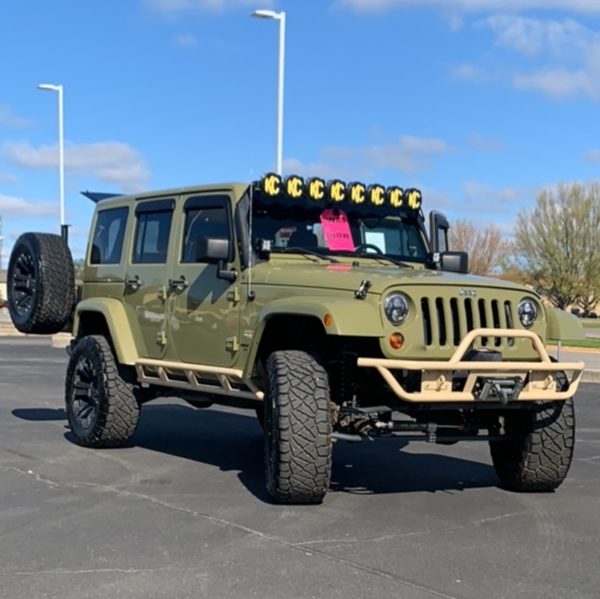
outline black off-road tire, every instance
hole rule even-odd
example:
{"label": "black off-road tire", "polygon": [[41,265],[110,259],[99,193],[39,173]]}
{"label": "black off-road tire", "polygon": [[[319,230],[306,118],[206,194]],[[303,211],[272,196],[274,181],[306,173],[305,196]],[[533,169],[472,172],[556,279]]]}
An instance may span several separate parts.
{"label": "black off-road tire", "polygon": [[18,238],[10,257],[7,280],[7,291],[9,312],[14,325],[20,332],[30,334],[53,334],[62,331],[70,319],[74,305],[75,295],[74,268],[71,253],[67,245],[60,236],[40,233],[25,233]]}
{"label": "black off-road tire", "polygon": [[572,460],[575,440],[575,418],[573,398],[564,401],[546,402],[536,402],[527,409],[513,411],[505,415],[505,431],[511,436],[504,441],[490,441],[490,449],[493,463],[497,474],[506,489],[518,492],[550,492],[559,487],[566,477]]}
{"label": "black off-road tire", "polygon": [[313,356],[302,351],[275,351],[267,361],[268,386],[265,401],[265,453],[267,490],[276,502],[286,504],[321,504],[328,489],[331,476],[332,450],[332,426],[330,414],[330,395],[327,371]]}
{"label": "black off-road tire", "polygon": [[83,446],[97,448],[118,447],[130,439],[136,429],[140,413],[140,408],[131,385],[127,384],[121,377],[110,345],[105,337],[93,335],[81,338],[72,351],[67,370],[65,394],[66,410],[70,428],[77,444]]}

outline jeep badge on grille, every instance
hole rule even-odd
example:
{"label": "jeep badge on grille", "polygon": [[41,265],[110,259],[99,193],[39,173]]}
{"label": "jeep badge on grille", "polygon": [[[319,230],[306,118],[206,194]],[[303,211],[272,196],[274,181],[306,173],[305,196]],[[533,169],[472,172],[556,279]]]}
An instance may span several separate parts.
{"label": "jeep badge on grille", "polygon": [[477,292],[474,290],[470,290],[460,289],[458,295],[462,297],[469,297],[474,298],[477,296]]}

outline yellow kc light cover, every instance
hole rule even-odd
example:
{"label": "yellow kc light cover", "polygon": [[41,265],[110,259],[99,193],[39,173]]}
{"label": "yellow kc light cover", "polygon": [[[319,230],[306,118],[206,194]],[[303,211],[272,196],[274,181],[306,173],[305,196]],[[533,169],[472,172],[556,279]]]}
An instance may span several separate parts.
{"label": "yellow kc light cover", "polygon": [[304,194],[304,182],[302,178],[295,175],[291,175],[286,178],[284,184],[285,194],[289,197],[293,199],[297,199],[301,198]]}
{"label": "yellow kc light cover", "polygon": [[407,206],[413,210],[420,210],[422,203],[422,195],[420,191],[416,189],[410,189],[406,191]]}
{"label": "yellow kc light cover", "polygon": [[317,201],[322,201],[325,197],[326,184],[323,179],[316,177],[308,180],[306,184],[306,189],[308,197],[312,200]]}
{"label": "yellow kc light cover", "polygon": [[404,192],[402,188],[394,186],[388,187],[387,191],[387,195],[389,200],[390,205],[396,208],[402,208],[404,205]]}
{"label": "yellow kc light cover", "polygon": [[409,209],[415,211],[420,210],[422,205],[422,192],[413,188],[405,190],[397,186],[384,187],[378,184],[368,186],[363,183],[356,181],[347,184],[340,180],[336,179],[326,182],[323,178],[316,177],[305,180],[299,175],[291,175],[283,179],[280,175],[273,173],[266,173],[259,182],[254,183],[264,195],[274,198],[282,196],[291,200],[298,200],[305,198],[317,202],[324,201],[335,204],[346,202],[355,206],[364,205],[369,205],[377,207],[390,206],[396,209]]}
{"label": "yellow kc light cover", "polygon": [[330,200],[337,203],[342,202],[346,199],[347,192],[345,183],[339,180],[333,180],[329,182],[327,188],[328,192],[328,196]]}
{"label": "yellow kc light cover", "polygon": [[385,194],[386,196],[385,188],[380,185],[374,184],[376,185],[371,185],[368,189],[368,194],[371,204],[378,206],[383,206],[385,202]]}
{"label": "yellow kc light cover", "polygon": [[348,185],[349,199],[352,204],[363,204],[366,199],[367,188],[364,184],[357,182],[353,182]]}
{"label": "yellow kc light cover", "polygon": [[261,189],[264,194],[271,196],[277,196],[281,193],[282,189],[282,184],[281,177],[278,175],[273,173],[269,173],[264,175],[261,181]]}

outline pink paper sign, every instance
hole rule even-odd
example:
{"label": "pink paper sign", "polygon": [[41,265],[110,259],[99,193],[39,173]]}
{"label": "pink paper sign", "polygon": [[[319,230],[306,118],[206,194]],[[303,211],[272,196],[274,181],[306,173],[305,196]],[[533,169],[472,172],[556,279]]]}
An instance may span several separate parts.
{"label": "pink paper sign", "polygon": [[343,211],[331,209],[327,209],[322,212],[320,219],[322,224],[325,239],[328,249],[335,251],[355,251],[355,248],[347,216]]}

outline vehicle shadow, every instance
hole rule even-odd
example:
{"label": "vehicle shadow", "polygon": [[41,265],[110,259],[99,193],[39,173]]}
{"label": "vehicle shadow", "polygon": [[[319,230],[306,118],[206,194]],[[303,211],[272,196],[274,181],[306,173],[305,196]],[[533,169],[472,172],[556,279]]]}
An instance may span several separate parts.
{"label": "vehicle shadow", "polygon": [[[271,502],[264,485],[263,433],[255,416],[216,410],[199,410],[177,405],[145,405],[137,432],[131,442],[137,446],[216,466],[225,471],[239,471],[238,478],[249,491],[262,501]],[[443,447],[433,446],[429,453],[410,453],[402,450],[408,444],[400,440],[383,440],[379,442],[364,442],[360,444],[335,443],[331,491],[361,494],[378,494],[415,492],[458,491],[467,489],[497,486],[498,480],[492,467],[487,464],[445,455]]]}
{"label": "vehicle shadow", "polygon": [[[137,431],[128,445],[140,447],[165,454],[218,467],[223,471],[237,471],[239,480],[255,497],[264,502],[272,503],[264,485],[263,433],[254,415],[210,409],[201,410],[178,404],[149,404],[144,406]],[[340,442],[335,444],[330,492],[358,494],[384,494],[422,492],[449,492],[497,486],[499,482],[492,467],[485,463],[444,455],[444,447],[432,446],[430,452],[420,454],[402,450],[409,444],[395,439],[355,444]],[[36,409],[14,409],[12,414],[23,420],[44,421],[65,419],[64,410]],[[67,431],[64,437],[72,443],[74,438]]]}
{"label": "vehicle shadow", "polygon": [[427,445],[423,442],[414,442],[410,447],[430,450],[425,453],[415,453],[402,450],[409,444],[398,439],[369,442],[358,444],[338,444],[334,452],[333,470],[330,490],[356,494],[396,494],[420,492],[454,492],[474,488],[499,487],[499,481],[492,466],[488,464],[448,455],[444,455],[446,448],[438,445]]}
{"label": "vehicle shadow", "polygon": [[40,408],[21,408],[12,410],[12,415],[20,419],[28,421],[53,421],[66,420],[66,413],[64,409]]}

